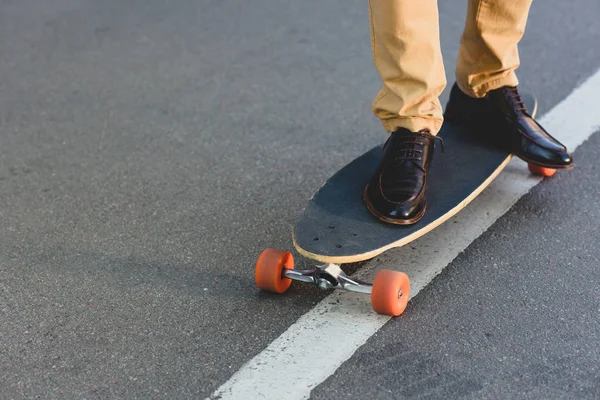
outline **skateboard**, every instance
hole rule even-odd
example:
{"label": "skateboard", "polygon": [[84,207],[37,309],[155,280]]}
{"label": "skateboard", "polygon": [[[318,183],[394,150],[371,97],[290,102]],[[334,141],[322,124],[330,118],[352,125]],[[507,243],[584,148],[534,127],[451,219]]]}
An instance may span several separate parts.
{"label": "skateboard", "polygon": [[[455,215],[480,194],[501,172],[513,157],[510,151],[493,141],[503,133],[497,131],[498,127],[491,126],[488,132],[474,131],[446,120],[438,134],[444,141],[445,153],[436,149],[428,176],[427,209],[423,218],[413,225],[395,225],[383,222],[371,214],[363,201],[363,190],[378,166],[381,156],[381,146],[376,146],[351,162],[328,179],[320,189],[316,191],[296,221],[292,234],[293,245],[300,255],[318,263],[314,268],[306,270],[295,270],[293,257],[290,252],[268,248],[259,255],[255,269],[255,282],[261,290],[279,293],[285,292],[293,280],[315,284],[322,289],[342,289],[371,295],[371,304],[374,311],[383,314],[398,316],[404,311],[410,296],[410,281],[406,274],[398,271],[382,270],[377,273],[372,284],[354,279],[344,273],[340,265],[368,260],[392,248],[404,246],[426,234]],[[537,100],[532,95],[524,94],[522,98],[531,115],[535,116],[537,109]],[[528,165],[532,173],[550,177],[556,170]]]}

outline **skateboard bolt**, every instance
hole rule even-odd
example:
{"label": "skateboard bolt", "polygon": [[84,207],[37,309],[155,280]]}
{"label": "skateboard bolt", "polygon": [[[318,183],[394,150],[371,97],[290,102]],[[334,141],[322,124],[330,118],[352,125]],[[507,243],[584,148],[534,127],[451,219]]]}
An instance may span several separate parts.
{"label": "skateboard bolt", "polygon": [[400,290],[398,293],[398,298],[401,298],[403,296],[403,292]]}

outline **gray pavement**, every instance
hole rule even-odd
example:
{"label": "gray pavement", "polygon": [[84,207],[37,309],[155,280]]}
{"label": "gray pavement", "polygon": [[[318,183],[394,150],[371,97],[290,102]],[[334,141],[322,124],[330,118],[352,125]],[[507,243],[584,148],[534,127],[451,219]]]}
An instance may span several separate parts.
{"label": "gray pavement", "polygon": [[[325,295],[300,284],[281,297],[261,293],[253,285],[253,262],[264,247],[290,248],[290,229],[298,212],[324,179],[384,137],[369,107],[380,83],[372,64],[366,3],[358,0],[300,1],[84,0],[0,0],[0,297],[0,398],[205,398]],[[315,398],[339,397],[341,393],[357,397],[460,397],[598,398],[598,354],[597,251],[597,181],[598,135],[576,154],[578,169],[544,183],[475,243],[412,302],[406,316],[392,321],[331,378],[312,392]],[[600,66],[598,1],[536,1],[522,48],[521,81],[539,96],[543,114]],[[464,0],[440,3],[445,62],[450,83],[464,17]],[[510,284],[515,299],[489,297]],[[528,274],[522,274],[524,257],[530,260],[533,248],[538,261],[528,263]],[[409,388],[407,379],[426,383]]]}

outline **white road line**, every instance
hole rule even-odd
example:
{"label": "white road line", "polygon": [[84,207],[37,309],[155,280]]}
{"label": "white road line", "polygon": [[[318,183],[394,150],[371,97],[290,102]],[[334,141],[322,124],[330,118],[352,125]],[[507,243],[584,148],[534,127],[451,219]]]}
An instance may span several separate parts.
{"label": "white road line", "polygon": [[[372,311],[369,296],[340,292],[328,296],[303,316],[264,350],[247,363],[213,394],[210,398],[231,399],[305,399],[309,397],[311,389],[326,379],[361,346],[388,321],[389,317],[378,315]],[[407,272],[411,279],[413,297],[451,262],[454,258],[504,214],[524,195],[542,179],[528,175],[524,162],[515,158],[494,182],[472,203],[455,217],[427,235],[406,247],[389,251],[368,264],[357,275],[362,278],[372,278],[379,268],[394,268]],[[600,91],[600,70],[540,119],[545,128],[573,150],[600,128],[600,114],[593,109],[597,95]],[[401,265],[396,266],[389,263],[402,259]]]}

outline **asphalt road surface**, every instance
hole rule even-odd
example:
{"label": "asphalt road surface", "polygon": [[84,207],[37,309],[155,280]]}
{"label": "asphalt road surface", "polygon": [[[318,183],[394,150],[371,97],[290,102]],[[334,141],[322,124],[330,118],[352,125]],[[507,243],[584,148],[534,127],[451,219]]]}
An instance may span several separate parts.
{"label": "asphalt road surface", "polygon": [[[306,285],[295,285],[282,297],[259,292],[252,276],[256,256],[266,247],[291,249],[290,229],[306,201],[328,176],[381,140],[385,133],[369,109],[380,83],[371,59],[367,3],[359,0],[304,1],[184,0],[0,0],[0,399],[53,398],[207,398],[328,294]],[[403,316],[390,320],[331,375],[302,396],[318,399],[357,398],[443,398],[600,399],[600,181],[599,176],[600,136],[597,132],[575,151],[576,168],[540,183],[459,255],[412,300]],[[535,1],[521,51],[520,83],[538,95],[542,116],[600,68],[600,4],[599,0]],[[444,1],[440,3],[441,37],[448,80],[451,84],[463,21],[466,1]],[[599,114],[597,97],[581,105],[588,114]],[[401,265],[400,253],[390,252],[384,260]],[[302,375],[311,365],[298,365],[297,374]],[[562,139],[569,131],[551,133]]]}

